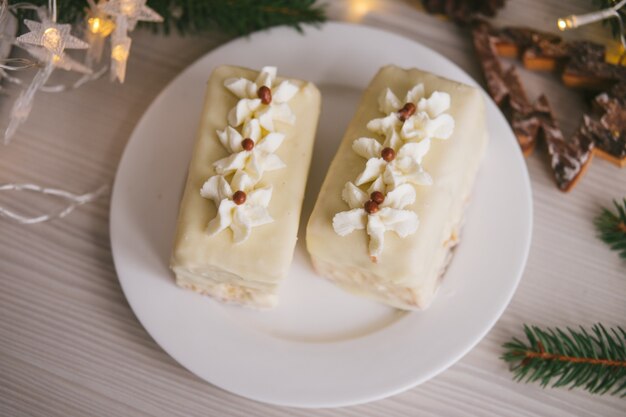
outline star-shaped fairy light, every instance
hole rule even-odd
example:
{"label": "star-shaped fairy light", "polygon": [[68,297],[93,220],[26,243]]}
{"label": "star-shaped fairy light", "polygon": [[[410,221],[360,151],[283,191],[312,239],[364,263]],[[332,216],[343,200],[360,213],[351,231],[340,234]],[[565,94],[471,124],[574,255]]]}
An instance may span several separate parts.
{"label": "star-shaped fairy light", "polygon": [[115,16],[117,21],[123,20],[126,31],[133,31],[138,21],[162,22],[163,18],[151,8],[146,5],[147,0],[111,0],[104,3],[99,4],[98,8],[108,15]]}
{"label": "star-shaped fairy light", "polygon": [[231,155],[217,161],[213,164],[217,174],[228,175],[234,173],[232,185],[241,188],[247,188],[252,186],[260,180],[264,172],[279,169],[285,167],[284,162],[274,153],[282,143],[285,137],[283,133],[270,132],[263,136],[261,127],[258,119],[253,119],[245,124],[241,135],[237,130],[230,126],[222,131],[217,131],[218,139]]}
{"label": "star-shaped fairy light", "polygon": [[204,184],[200,192],[202,197],[212,200],[218,208],[216,217],[211,220],[207,227],[208,236],[212,236],[228,228],[232,230],[234,243],[241,243],[249,237],[252,228],[273,222],[273,218],[269,214],[267,209],[272,195],[272,187],[267,187],[243,190],[234,190],[222,175],[218,175],[209,178]]}
{"label": "star-shaped fairy light", "polygon": [[[90,63],[97,63],[101,60],[103,49],[105,39],[112,33],[116,26],[113,20],[109,18],[109,16],[98,7],[94,1],[88,0],[89,8],[87,12],[86,27],[87,30],[85,31],[86,39],[90,46],[87,52],[87,57]],[[105,3],[101,0],[100,4]]]}
{"label": "star-shaped fairy light", "polygon": [[146,0],[111,0],[97,5],[98,9],[104,13],[115,17],[115,27],[111,39],[111,78],[116,79],[123,83],[125,78],[126,70],[126,66],[130,52],[131,40],[127,33],[134,29],[138,21],[162,22],[163,18],[151,8],[146,5]]}
{"label": "star-shaped fairy light", "polygon": [[75,37],[70,34],[71,25],[67,24],[58,24],[48,20],[40,22],[25,19],[24,22],[30,32],[20,36],[16,39],[17,43],[39,46],[44,48],[54,55],[61,55],[65,49],[86,49],[89,45],[85,42]]}
{"label": "star-shaped fairy light", "polygon": [[333,227],[336,233],[341,236],[345,236],[357,230],[365,229],[369,237],[369,254],[372,261],[376,262],[382,253],[384,245],[384,235],[386,231],[393,231],[402,238],[412,234],[417,230],[419,223],[417,214],[403,208],[414,203],[416,198],[415,189],[409,184],[403,184],[385,195],[380,192],[374,192],[369,195],[351,182],[347,182],[342,194],[343,200],[349,205],[350,210],[337,213],[333,219]]}
{"label": "star-shaped fairy light", "polygon": [[64,54],[64,49],[83,49],[88,48],[88,44],[70,34],[71,24],[56,24],[56,2],[53,2],[53,9],[48,11],[49,16],[38,22],[27,19],[23,21],[30,31],[16,38],[17,45],[23,47],[32,55],[45,64],[37,72],[32,81],[14,103],[10,115],[9,122],[4,135],[4,143],[8,144],[19,127],[28,117],[31,112],[35,95],[47,82],[55,68],[61,68],[80,72],[84,72],[86,68]]}
{"label": "star-shaped fairy light", "polygon": [[[52,63],[55,68],[59,68],[68,71],[72,71],[84,74],[91,74],[93,73],[92,69],[73,59],[63,52],[64,53],[52,55],[51,60]],[[26,50],[29,54],[41,62],[46,62],[50,58],[50,54],[45,48],[36,46],[26,45],[22,45],[22,48]]]}
{"label": "star-shaped fairy light", "polygon": [[353,150],[360,156],[367,159],[366,166],[354,182],[358,186],[372,182],[368,192],[384,192],[392,190],[402,184],[409,183],[417,185],[432,185],[432,180],[430,176],[421,165],[423,157],[427,154],[430,148],[430,139],[425,139],[419,142],[403,144],[398,151],[390,147],[384,147],[376,140],[372,138],[359,138],[353,142]]}

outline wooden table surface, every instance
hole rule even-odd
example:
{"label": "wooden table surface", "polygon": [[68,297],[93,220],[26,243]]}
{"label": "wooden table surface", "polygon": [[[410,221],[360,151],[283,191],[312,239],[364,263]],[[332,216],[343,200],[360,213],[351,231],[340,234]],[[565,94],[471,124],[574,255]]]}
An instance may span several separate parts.
{"label": "wooden table surface", "polygon": [[[513,336],[522,337],[522,323],[550,326],[588,326],[599,321],[607,325],[626,325],[626,263],[594,237],[592,222],[600,207],[626,195],[626,169],[620,169],[597,158],[579,185],[569,195],[559,192],[553,182],[545,152],[541,149],[527,160],[533,189],[534,225],[532,246],[525,273],[511,304],[486,338],[454,366],[426,383],[397,396],[368,404],[338,409],[306,410],[276,407],[240,398],[202,381],[176,363],[150,337],[137,320],[123,296],[112,261],[108,226],[109,196],[81,208],[63,220],[25,227],[0,218],[0,416],[402,416],[558,416],[626,416],[626,400],[608,396],[593,396],[579,390],[541,389],[538,385],[514,383],[506,366],[499,358],[502,343]],[[133,34],[133,50],[125,85],[117,85],[102,79],[72,92],[38,95],[32,116],[9,146],[0,149],[0,182],[31,182],[81,193],[113,180],[119,159],[135,124],[157,94],[190,63],[227,39],[220,35],[182,38],[177,36],[161,37],[139,31]],[[412,1],[360,1],[329,1],[328,12],[331,19],[361,22],[406,36],[436,50],[454,61],[479,81],[483,80],[468,34],[448,22],[419,12]],[[591,10],[590,1],[535,0],[511,0],[495,21],[499,24],[529,25],[554,32],[556,17]],[[521,71],[531,95],[547,91],[567,137],[578,127],[584,101],[577,93],[564,89],[552,75]],[[3,193],[0,197],[1,204],[32,213],[57,207],[57,203],[31,195]],[[609,32],[598,24],[567,35],[606,42]],[[5,125],[15,91],[10,98],[0,97],[0,124]]]}

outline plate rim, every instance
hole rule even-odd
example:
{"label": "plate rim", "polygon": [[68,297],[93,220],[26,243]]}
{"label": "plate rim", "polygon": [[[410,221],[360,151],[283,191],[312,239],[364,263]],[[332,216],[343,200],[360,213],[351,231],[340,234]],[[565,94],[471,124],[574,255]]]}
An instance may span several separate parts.
{"label": "plate rim", "polygon": [[[124,295],[133,313],[144,329],[157,344],[162,349],[181,366],[204,381],[221,390],[246,398],[268,404],[301,408],[331,408],[362,404],[396,395],[423,383],[444,372],[470,352],[492,329],[509,305],[518,288],[527,264],[531,246],[534,220],[532,187],[527,166],[521,152],[516,152],[515,157],[522,168],[522,182],[528,197],[525,204],[529,227],[525,231],[525,243],[523,252],[520,257],[519,270],[515,271],[516,279],[497,312],[484,327],[482,332],[475,334],[471,343],[467,343],[456,355],[451,355],[447,363],[436,370],[422,375],[392,389],[381,389],[379,394],[352,395],[350,400],[340,401],[330,401],[323,403],[306,403],[275,400],[248,394],[243,394],[221,386],[199,374],[192,367],[188,366],[162,342],[146,324],[132,302],[124,281],[120,276],[119,258],[114,241],[117,234],[115,230],[115,204],[120,187],[120,171],[129,157],[131,145],[139,128],[145,123],[152,108],[160,102],[174,84],[208,56],[224,49],[231,48],[241,42],[253,42],[255,36],[266,35],[292,29],[281,26],[255,32],[247,36],[235,38],[204,53],[186,67],[165,85],[145,109],[133,128],[117,166],[111,194],[109,216],[109,230],[112,256],[116,274]],[[512,129],[495,103],[480,84],[463,69],[444,55],[414,39],[392,31],[367,25],[348,22],[329,21],[320,26],[306,26],[301,36],[305,36],[308,31],[318,30],[323,31],[326,27],[349,28],[349,30],[364,31],[403,39],[427,49],[434,55],[467,76],[482,93],[486,106],[495,108],[498,118],[503,121],[511,139],[515,138]]]}

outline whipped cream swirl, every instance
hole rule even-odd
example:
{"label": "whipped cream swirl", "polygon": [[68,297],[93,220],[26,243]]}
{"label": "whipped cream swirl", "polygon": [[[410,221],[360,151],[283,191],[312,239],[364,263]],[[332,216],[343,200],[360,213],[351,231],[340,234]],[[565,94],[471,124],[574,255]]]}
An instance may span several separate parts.
{"label": "whipped cream swirl", "polygon": [[251,228],[274,222],[268,211],[268,207],[272,194],[272,186],[245,190],[245,202],[241,203],[233,200],[234,192],[228,181],[222,175],[216,175],[208,179],[201,188],[200,194],[205,198],[212,200],[217,206],[217,216],[210,221],[207,227],[208,236],[212,236],[228,228],[232,229],[234,243],[241,243],[250,236]]}
{"label": "whipped cream swirl", "polygon": [[417,112],[405,121],[399,119],[396,112],[402,107],[402,103],[392,91],[388,88],[382,93],[379,99],[379,110],[387,115],[385,117],[374,119],[367,123],[367,127],[370,131],[382,135],[385,139],[383,145],[397,149],[407,142],[418,142],[425,139],[447,139],[452,135],[454,128],[454,120],[450,115],[445,113],[450,107],[450,95],[443,92],[434,92],[426,99],[423,84],[418,84],[408,91],[405,97],[405,103],[415,104]]}
{"label": "whipped cream swirl", "polygon": [[[384,249],[384,232],[391,230],[403,238],[416,232],[419,222],[417,214],[405,208],[415,202],[416,195],[414,186],[428,186],[433,184],[431,176],[423,169],[422,162],[429,151],[433,139],[447,140],[454,132],[454,119],[446,112],[450,107],[451,102],[449,94],[436,91],[426,98],[424,85],[420,83],[409,89],[403,102],[388,88],[383,91],[378,100],[379,109],[385,116],[374,119],[367,123],[367,129],[383,137],[382,143],[377,139],[365,137],[354,140],[352,147],[355,153],[366,159],[365,168],[357,177],[354,182],[347,183],[341,196],[351,210],[338,213],[333,217],[333,228],[338,235],[344,236],[356,230],[365,230],[369,238],[369,255],[373,262],[377,261]],[[369,185],[367,192],[360,188]]]}
{"label": "whipped cream swirl", "polygon": [[[271,132],[263,136],[259,120],[253,119],[245,123],[241,133],[229,125],[224,131],[216,131],[221,144],[232,154],[217,161],[213,165],[217,174],[227,175],[234,174],[232,184],[235,188],[243,190],[248,188],[259,182],[265,171],[271,171],[283,168],[287,165],[274,153],[280,146],[285,138],[284,134],[276,132]],[[251,150],[245,150],[242,144],[245,138],[252,140],[253,146]]]}
{"label": "whipped cream swirl", "polygon": [[230,155],[213,163],[213,167],[217,174],[209,178],[203,185],[200,191],[202,197],[212,200],[217,208],[217,215],[207,225],[207,234],[212,236],[226,229],[231,229],[234,243],[241,243],[249,238],[252,228],[274,222],[268,210],[272,195],[272,186],[259,186],[265,172],[285,168],[285,164],[275,153],[284,141],[286,135],[276,131],[275,121],[293,124],[296,117],[287,103],[301,88],[285,80],[275,87],[276,67],[264,67],[254,82],[243,78],[232,78],[225,81],[223,85],[240,99],[227,116],[229,125],[225,129],[216,131],[217,138]]}
{"label": "whipped cream swirl", "polygon": [[[295,117],[291,109],[287,104],[299,90],[298,86],[286,80],[274,86],[277,71],[276,67],[263,67],[254,83],[246,78],[233,78],[225,80],[225,87],[240,99],[237,104],[228,114],[228,121],[231,126],[236,127],[253,118],[258,119],[262,127],[266,130],[272,132],[276,130],[275,121],[291,124],[295,124]],[[259,89],[264,86],[271,90],[271,102],[264,104],[259,96]]]}
{"label": "whipped cream swirl", "polygon": [[401,237],[405,237],[415,232],[419,224],[418,216],[414,212],[403,209],[414,202],[416,197],[415,191],[411,185],[407,184],[401,185],[386,195],[378,211],[369,214],[364,207],[369,199],[369,195],[354,184],[349,182],[345,185],[342,195],[343,200],[348,204],[351,210],[338,213],[333,217],[333,229],[341,236],[345,236],[356,230],[366,229],[369,238],[369,253],[373,262],[377,262],[384,248],[384,235],[386,231],[393,231]]}
{"label": "whipped cream swirl", "polygon": [[353,142],[353,150],[359,155],[367,159],[365,168],[358,176],[354,183],[359,186],[371,182],[368,192],[380,191],[384,193],[395,188],[404,183],[411,183],[417,185],[432,185],[432,177],[424,170],[421,164],[423,158],[430,148],[430,138],[417,143],[407,143],[398,150],[394,150],[395,158],[388,162],[381,155],[384,148],[378,141],[372,138],[359,138]]}

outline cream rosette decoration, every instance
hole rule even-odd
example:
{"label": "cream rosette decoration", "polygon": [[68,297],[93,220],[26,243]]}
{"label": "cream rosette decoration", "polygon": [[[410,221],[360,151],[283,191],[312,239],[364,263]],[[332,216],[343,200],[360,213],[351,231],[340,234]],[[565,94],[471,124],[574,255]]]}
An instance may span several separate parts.
{"label": "cream rosette decoration", "polygon": [[271,132],[263,135],[259,120],[253,119],[245,124],[241,133],[230,126],[221,131],[217,131],[218,138],[224,147],[232,154],[215,162],[213,165],[217,174],[226,175],[234,174],[233,185],[240,188],[249,188],[258,182],[262,177],[264,172],[280,169],[286,166],[282,160],[274,153],[281,145],[285,137],[283,133]]}
{"label": "cream rosette decoration", "polygon": [[373,262],[377,262],[384,249],[384,235],[386,231],[393,231],[401,237],[405,237],[413,233],[417,230],[419,223],[417,214],[404,208],[414,202],[416,198],[415,191],[411,185],[403,184],[385,195],[376,191],[370,195],[349,181],[344,188],[342,195],[343,200],[347,203],[351,210],[338,213],[333,217],[333,227],[336,233],[343,237],[357,230],[365,229],[369,237],[369,254]]}
{"label": "cream rosette decoration", "polygon": [[207,227],[208,236],[212,236],[228,228],[232,230],[234,243],[240,243],[244,241],[250,236],[252,228],[273,222],[273,218],[269,215],[268,207],[272,194],[272,186],[245,190],[239,189],[234,190],[222,175],[216,175],[208,179],[202,187],[201,192],[202,197],[212,200],[215,204],[218,210],[216,217],[211,220]]}
{"label": "cream rosette decoration", "polygon": [[408,183],[416,185],[432,185],[432,180],[429,174],[425,172],[421,164],[423,158],[428,152],[430,148],[430,140],[426,139],[416,143],[406,143],[397,151],[390,147],[384,147],[376,140],[372,138],[359,138],[353,142],[353,150],[360,156],[367,159],[365,168],[356,179],[354,183],[358,186],[372,182],[367,192],[379,191],[383,193],[394,189],[403,184]]}
{"label": "cream rosette decoration", "polygon": [[254,83],[246,78],[232,78],[225,81],[224,86],[240,99],[235,107],[229,112],[228,121],[231,126],[236,127],[251,119],[256,118],[264,129],[271,132],[275,131],[275,121],[291,124],[295,123],[295,117],[291,109],[287,104],[299,90],[298,86],[288,81],[284,81],[274,87],[277,69],[275,67],[263,67]]}
{"label": "cream rosette decoration", "polygon": [[[383,251],[385,231],[392,231],[403,238],[415,233],[419,224],[417,214],[404,208],[416,201],[415,185],[432,185],[433,181],[431,177],[423,168],[422,161],[430,149],[432,139],[449,139],[454,129],[454,120],[450,115],[445,113],[450,107],[450,94],[435,91],[426,99],[423,84],[417,84],[406,93],[404,103],[388,88],[383,91],[378,100],[379,110],[387,116],[371,120],[367,125],[368,129],[384,137],[382,145],[377,139],[363,137],[355,140],[352,145],[354,152],[367,160],[364,170],[359,174],[354,183],[348,181],[342,193],[342,198],[350,206],[351,210],[338,213],[333,217],[333,228],[341,237],[364,228],[369,238],[369,255],[375,263]],[[359,187],[370,184],[367,193]]]}
{"label": "cream rosette decoration", "polygon": [[454,129],[454,120],[450,115],[445,113],[450,107],[450,97],[447,93],[435,91],[426,99],[423,84],[417,84],[406,93],[404,105],[392,91],[388,88],[384,90],[379,99],[379,110],[388,116],[371,120],[367,125],[368,129],[385,137],[384,146],[399,149],[405,142],[418,142],[425,139],[447,139],[451,136]]}

